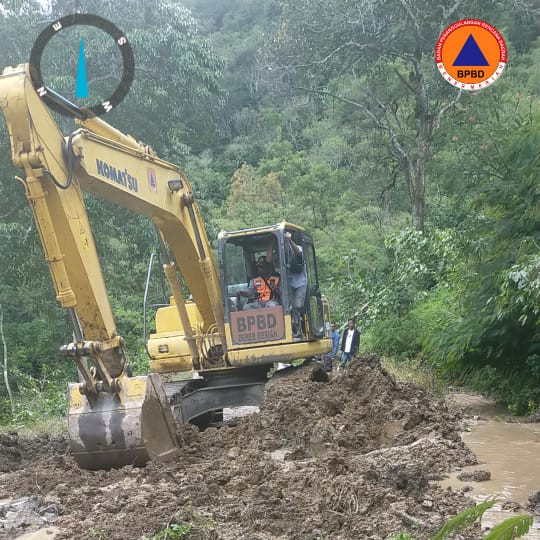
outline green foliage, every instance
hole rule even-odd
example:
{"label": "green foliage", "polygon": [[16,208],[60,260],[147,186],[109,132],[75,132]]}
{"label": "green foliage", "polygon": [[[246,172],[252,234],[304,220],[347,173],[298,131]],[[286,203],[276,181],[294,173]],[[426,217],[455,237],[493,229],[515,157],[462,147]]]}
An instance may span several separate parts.
{"label": "green foliage", "polygon": [[387,244],[392,254],[381,303],[374,302],[370,308],[375,320],[363,341],[370,348],[401,357],[409,357],[418,354],[428,358],[449,377],[465,382],[482,391],[490,391],[506,398],[512,411],[524,414],[540,401],[538,356],[540,352],[538,257],[538,243],[540,236],[539,194],[536,179],[540,173],[540,164],[534,149],[539,143],[540,120],[534,116],[526,119],[514,133],[504,136],[504,149],[495,160],[492,156],[490,167],[477,171],[477,181],[467,188],[470,210],[459,227],[460,232],[435,230],[427,237],[415,237],[414,233],[405,233],[388,238]]}
{"label": "green foliage", "polygon": [[181,508],[177,514],[173,517],[165,528],[150,536],[144,536],[142,540],[179,540],[193,538],[209,538],[215,531],[215,522],[211,516],[199,513],[193,510],[189,501],[187,505]]}
{"label": "green foliage", "polygon": [[481,518],[485,511],[492,507],[497,502],[495,499],[491,500],[485,501],[471,508],[467,509],[445,523],[443,527],[436,533],[432,540],[442,540],[457,531],[465,529],[472,526]]}
{"label": "green foliage", "polygon": [[189,538],[190,533],[193,529],[193,525],[190,523],[185,523],[181,524],[172,524],[165,528],[146,540],[180,540]]}
{"label": "green foliage", "polygon": [[514,516],[495,526],[483,540],[512,540],[520,537],[528,533],[529,530],[533,523],[533,516]]}
{"label": "green foliage", "polygon": [[[471,527],[480,519],[486,511],[494,505],[497,501],[494,499],[482,502],[471,508],[467,509],[449,520],[443,526],[430,540],[443,540],[455,533]],[[526,535],[533,523],[533,517],[528,515],[522,515],[509,518],[494,527],[484,538],[484,540],[511,540]],[[392,536],[387,540],[415,540],[408,533],[402,532],[397,535]]]}
{"label": "green foliage", "polygon": [[16,383],[17,393],[12,410],[7,400],[0,402],[0,423],[15,429],[43,425],[49,418],[65,415],[67,408],[67,381],[66,372],[59,369],[52,369],[43,366],[39,377],[34,377],[16,369],[12,370],[11,375]]}
{"label": "green foliage", "polygon": [[100,528],[91,528],[90,530],[89,528],[89,533],[97,540],[108,540],[109,536],[107,532]]}
{"label": "green foliage", "polygon": [[245,228],[278,222],[283,219],[284,211],[283,191],[276,174],[272,173],[261,177],[248,165],[244,164],[232,175],[230,195],[220,211],[221,216],[218,216],[218,223],[233,229]]}
{"label": "green foliage", "polygon": [[362,348],[371,351],[377,351],[382,354],[392,356],[398,360],[404,360],[415,357],[421,352],[421,344],[419,341],[417,322],[409,313],[403,317],[397,316],[389,316],[379,321],[374,322],[362,336]]}
{"label": "green foliage", "polygon": [[528,323],[530,319],[537,319],[540,314],[540,256],[537,254],[532,254],[524,257],[522,261],[518,264],[513,265],[510,269],[503,272],[502,277],[502,282],[500,286],[500,292],[497,299],[498,315],[503,318],[505,311],[513,311],[519,313],[518,321],[524,326]]}

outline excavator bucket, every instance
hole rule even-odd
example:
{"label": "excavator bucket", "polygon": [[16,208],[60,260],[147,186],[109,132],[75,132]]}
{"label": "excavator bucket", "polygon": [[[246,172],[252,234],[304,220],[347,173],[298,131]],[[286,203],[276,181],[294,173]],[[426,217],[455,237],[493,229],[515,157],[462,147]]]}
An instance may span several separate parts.
{"label": "excavator bucket", "polygon": [[94,470],[116,468],[128,465],[142,465],[150,459],[164,460],[173,458],[178,450],[173,417],[159,375],[150,375],[141,377],[123,378],[122,389],[118,395],[101,392],[95,397],[88,398],[80,394],[78,383],[69,383],[69,392],[68,429],[73,456],[81,468]]}

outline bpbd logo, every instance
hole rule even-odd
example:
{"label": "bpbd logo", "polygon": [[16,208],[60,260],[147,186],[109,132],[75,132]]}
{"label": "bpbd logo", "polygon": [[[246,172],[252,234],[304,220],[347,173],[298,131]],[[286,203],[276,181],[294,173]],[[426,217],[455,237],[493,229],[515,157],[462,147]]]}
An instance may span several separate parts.
{"label": "bpbd logo", "polygon": [[506,65],[507,58],[506,45],[503,38],[496,28],[485,22],[477,19],[464,19],[453,24],[446,28],[440,36],[436,46],[435,55],[437,66],[442,76],[454,87],[467,90],[480,90],[492,84],[501,74]]}

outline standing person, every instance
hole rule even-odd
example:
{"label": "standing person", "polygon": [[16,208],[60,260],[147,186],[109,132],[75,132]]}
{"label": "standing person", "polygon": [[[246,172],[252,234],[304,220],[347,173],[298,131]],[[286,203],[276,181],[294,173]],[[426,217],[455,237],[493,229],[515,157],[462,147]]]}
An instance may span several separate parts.
{"label": "standing person", "polygon": [[337,357],[340,341],[340,336],[339,332],[336,328],[336,324],[332,322],[330,326],[332,338],[333,345],[332,352],[332,357],[333,359]]}
{"label": "standing person", "polygon": [[356,353],[358,352],[360,340],[360,331],[355,328],[355,320],[351,318],[352,319],[348,319],[348,329],[343,334],[341,347],[342,353],[340,367],[344,367],[353,360]]}
{"label": "standing person", "polygon": [[333,321],[330,325],[331,334],[332,338],[332,352],[321,355],[321,360],[323,364],[323,367],[326,372],[331,372],[333,368],[333,360],[336,358],[340,340],[340,335],[336,328],[335,324]]}
{"label": "standing person", "polygon": [[287,277],[292,314],[293,324],[293,331],[294,337],[299,338],[305,337],[302,326],[302,321],[307,288],[307,274],[303,251],[302,247],[298,245],[293,241],[291,232],[286,231],[284,235],[285,241],[285,253],[287,265]]}

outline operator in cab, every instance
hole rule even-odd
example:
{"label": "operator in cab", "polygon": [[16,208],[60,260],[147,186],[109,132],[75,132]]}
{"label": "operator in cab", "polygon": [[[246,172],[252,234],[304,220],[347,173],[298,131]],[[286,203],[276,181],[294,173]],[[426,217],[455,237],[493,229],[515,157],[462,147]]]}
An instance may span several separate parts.
{"label": "operator in cab", "polygon": [[268,307],[274,307],[280,305],[280,294],[279,289],[280,279],[280,275],[274,271],[272,263],[268,261],[266,255],[261,255],[256,264],[258,275],[250,281],[249,285],[247,290],[241,290],[236,292],[236,305],[240,308],[240,297],[256,298],[254,302],[246,304],[243,310],[258,309]]}

